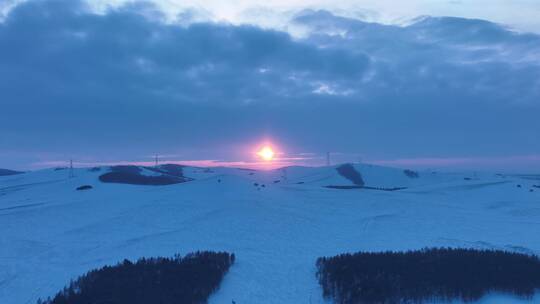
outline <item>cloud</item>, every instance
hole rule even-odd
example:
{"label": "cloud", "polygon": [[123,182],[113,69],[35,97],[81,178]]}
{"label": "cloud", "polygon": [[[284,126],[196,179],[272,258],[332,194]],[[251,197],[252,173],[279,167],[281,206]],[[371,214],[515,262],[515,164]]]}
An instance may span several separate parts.
{"label": "cloud", "polygon": [[519,156],[497,157],[479,157],[443,158],[422,158],[404,159],[384,160],[378,161],[372,159],[371,163],[387,166],[408,167],[413,167],[426,169],[429,168],[442,168],[446,169],[450,168],[457,169],[466,170],[471,168],[489,170],[495,168],[499,170],[507,171],[518,170],[536,172],[540,169],[540,155],[517,155]]}
{"label": "cloud", "polygon": [[170,154],[181,153],[189,159],[243,158],[237,146],[267,136],[279,139],[289,151],[338,151],[360,153],[375,159],[463,155],[526,154],[539,153],[540,144],[536,139],[540,110],[540,37],[532,34],[519,34],[487,21],[456,18],[423,17],[407,26],[386,25],[337,16],[327,11],[305,10],[293,17],[289,26],[303,29],[305,36],[295,38],[287,32],[223,23],[201,22],[196,9],[179,16],[177,22],[165,22],[160,10],[148,3],[128,4],[97,14],[80,1],[29,1],[14,7],[0,27],[0,149],[29,152],[37,149],[82,157],[88,155],[115,155],[124,159],[155,153]]}

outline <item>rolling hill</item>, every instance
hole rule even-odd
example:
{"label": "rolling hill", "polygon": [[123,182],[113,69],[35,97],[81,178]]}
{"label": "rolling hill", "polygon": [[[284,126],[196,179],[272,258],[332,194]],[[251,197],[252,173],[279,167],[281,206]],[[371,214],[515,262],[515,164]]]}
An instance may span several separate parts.
{"label": "rolling hill", "polygon": [[[326,303],[314,274],[316,258],[348,252],[420,249],[426,247],[456,247],[503,250],[540,255],[540,187],[540,181],[529,176],[514,176],[484,173],[447,173],[427,171],[414,171],[363,164],[350,164],[330,167],[290,167],[267,171],[261,171],[232,168],[203,168],[168,165],[157,167],[104,167],[75,169],[73,178],[69,178],[67,170],[46,169],[24,174],[0,177],[0,304],[36,303],[37,299],[53,295],[72,279],[92,269],[114,264],[125,259],[135,260],[145,256],[169,256],[202,250],[235,252],[237,259],[218,292],[211,297],[209,303]],[[540,297],[524,300],[493,294],[480,301],[484,303],[535,303]],[[83,191],[75,190],[84,184],[93,188]],[[113,182],[103,177],[115,172]]]}

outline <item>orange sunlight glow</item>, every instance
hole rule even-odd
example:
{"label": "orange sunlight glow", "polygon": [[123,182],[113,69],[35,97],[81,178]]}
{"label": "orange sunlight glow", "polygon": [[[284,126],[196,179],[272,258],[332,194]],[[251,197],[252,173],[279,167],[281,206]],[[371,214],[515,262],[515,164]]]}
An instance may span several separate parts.
{"label": "orange sunlight glow", "polygon": [[270,161],[274,159],[275,155],[275,153],[271,147],[269,146],[264,146],[262,149],[257,152],[257,155],[266,161]]}

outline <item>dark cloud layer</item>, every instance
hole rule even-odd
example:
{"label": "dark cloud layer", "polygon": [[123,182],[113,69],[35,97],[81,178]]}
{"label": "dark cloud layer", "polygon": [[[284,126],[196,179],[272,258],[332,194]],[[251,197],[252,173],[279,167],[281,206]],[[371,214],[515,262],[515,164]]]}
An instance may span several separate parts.
{"label": "dark cloud layer", "polygon": [[[147,4],[133,4],[101,14],[93,13],[79,1],[30,1],[16,7],[0,26],[0,149],[11,155],[54,154],[88,157],[102,155],[131,159],[152,153],[182,153],[185,158],[231,158],[236,144],[269,137],[277,139],[292,152],[322,152],[327,150],[362,154],[366,158],[389,158],[525,155],[540,154],[540,141],[537,136],[540,123],[540,37],[532,34],[519,34],[487,21],[456,18],[422,18],[405,27],[369,23],[337,16],[325,11],[304,11],[291,21],[291,26],[304,28],[309,34],[302,38],[293,38],[288,33],[254,27],[212,23],[166,24],[156,9]],[[0,166],[8,166],[14,161],[0,155]],[[25,161],[22,157],[17,165],[22,166]]]}

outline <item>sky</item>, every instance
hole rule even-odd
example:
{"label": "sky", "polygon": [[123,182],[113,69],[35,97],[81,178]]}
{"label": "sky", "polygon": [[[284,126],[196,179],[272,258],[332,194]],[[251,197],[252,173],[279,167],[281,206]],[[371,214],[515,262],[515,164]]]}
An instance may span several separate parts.
{"label": "sky", "polygon": [[359,161],[401,167],[539,173],[540,167],[540,46],[539,1],[399,1],[333,1],[331,6],[322,1],[273,1],[269,3],[248,1],[166,1],[142,2],[58,0],[0,1],[1,20],[0,25],[0,167],[25,170],[64,165],[71,158],[80,166],[121,163],[150,163],[157,153],[162,161],[207,165],[263,166],[254,153],[264,144],[271,144],[279,155],[273,165],[323,165],[328,151],[334,162]]}
{"label": "sky", "polygon": [[[173,19],[184,10],[198,11],[202,18],[218,21],[222,20],[236,24],[243,23],[249,23],[269,27],[286,27],[290,16],[296,12],[306,9],[327,10],[343,15],[386,24],[399,24],[406,23],[419,16],[450,16],[483,19],[499,23],[520,31],[540,33],[540,3],[536,0],[408,0],[401,1],[389,0],[380,0],[376,1],[368,0],[280,0],[264,1],[242,0],[152,0],[169,18]],[[91,4],[94,9],[103,10],[111,6],[116,6],[134,1],[130,0],[91,0]],[[18,2],[21,0],[7,0],[13,2]]]}

